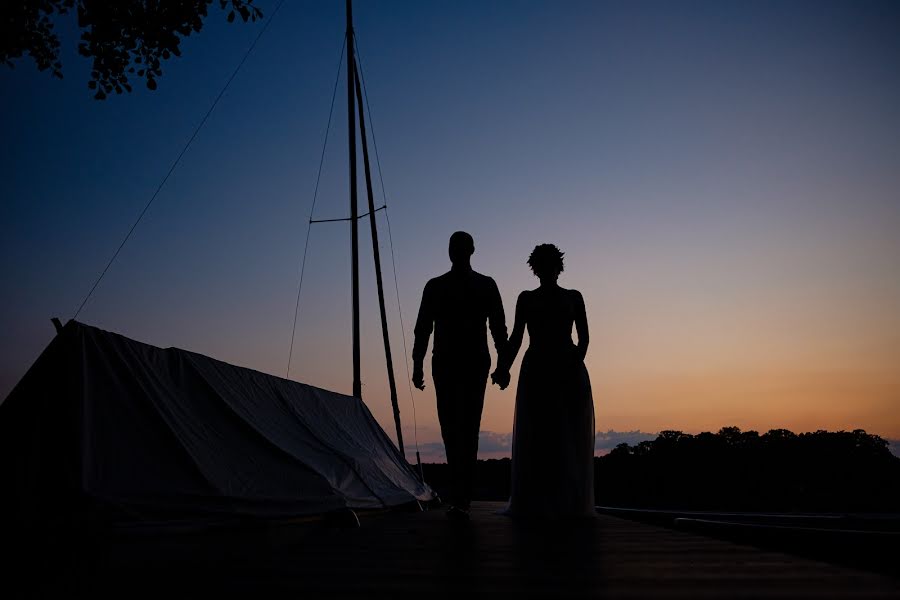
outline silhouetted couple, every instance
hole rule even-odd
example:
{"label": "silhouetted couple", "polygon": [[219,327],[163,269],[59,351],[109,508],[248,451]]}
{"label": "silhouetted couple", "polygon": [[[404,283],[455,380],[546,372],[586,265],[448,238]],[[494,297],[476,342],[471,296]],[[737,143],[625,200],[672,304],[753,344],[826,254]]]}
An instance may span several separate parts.
{"label": "silhouetted couple", "polygon": [[[561,288],[556,281],[563,270],[563,254],[554,244],[537,245],[527,261],[540,283],[537,289],[523,291],[518,298],[513,332],[508,338],[501,296],[494,280],[471,269],[474,240],[467,232],[455,232],[448,243],[452,270],[426,283],[415,329],[413,384],[420,390],[425,388],[423,363],[432,329],[435,333],[432,360],[432,373],[435,386],[438,414],[450,473],[448,518],[467,519],[477,458],[479,428],[491,359],[487,344],[486,323],[490,328],[499,362],[490,379],[503,390],[510,384],[510,369],[521,346],[526,327],[531,341],[520,366],[513,433],[511,497],[504,513],[516,517],[593,516],[593,467],[594,417],[590,381],[584,363],[589,337],[584,303],[580,292]],[[577,333],[578,344],[572,342],[573,324]]]}

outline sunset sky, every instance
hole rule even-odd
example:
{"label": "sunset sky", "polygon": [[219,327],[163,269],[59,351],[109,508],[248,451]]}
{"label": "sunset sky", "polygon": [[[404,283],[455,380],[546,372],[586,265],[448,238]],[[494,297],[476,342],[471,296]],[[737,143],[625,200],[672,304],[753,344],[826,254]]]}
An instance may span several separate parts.
{"label": "sunset sky", "polygon": [[[356,2],[356,26],[389,208],[408,346],[424,282],[448,269],[447,238],[458,228],[474,234],[473,267],[498,281],[511,327],[516,294],[537,284],[524,261],[535,244],[553,241],[567,253],[561,285],[583,291],[592,335],[587,363],[593,382],[599,449],[668,428],[694,432],[735,425],[745,429],[862,429],[900,440],[900,2],[561,2],[456,0],[444,2]],[[159,346],[177,346],[272,374],[285,375],[302,250],[344,29],[343,1],[286,2],[78,320]],[[262,26],[229,24],[216,8],[200,33],[182,42],[183,57],[165,62],[159,88],[96,102],[86,86],[91,64],[77,55],[74,25],[62,21],[64,81],[38,72],[28,58],[0,72],[0,238],[2,295],[0,315],[0,398],[4,398],[53,336],[50,316],[69,319]],[[290,378],[341,392],[351,391],[349,225],[313,226]],[[429,366],[426,391],[415,391],[415,436],[384,213],[380,214],[388,307],[406,441],[438,457],[440,437]],[[367,224],[361,228],[363,399],[393,438]],[[346,93],[341,80],[314,217],[348,216]],[[489,388],[482,425],[482,456],[508,455],[516,385],[506,391]],[[276,2],[256,0],[269,17]]]}

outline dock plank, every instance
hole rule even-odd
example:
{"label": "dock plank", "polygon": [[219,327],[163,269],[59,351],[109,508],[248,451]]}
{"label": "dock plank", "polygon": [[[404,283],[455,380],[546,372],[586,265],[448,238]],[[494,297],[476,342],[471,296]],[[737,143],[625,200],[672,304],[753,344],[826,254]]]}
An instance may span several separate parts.
{"label": "dock plank", "polygon": [[664,598],[900,598],[900,582],[890,577],[669,529],[602,515],[593,520],[554,524],[522,523],[496,514],[501,503],[476,503],[470,523],[449,522],[441,510],[418,513],[391,513],[363,518],[359,529],[296,524],[198,534],[123,536],[114,543],[86,587],[94,597],[120,595],[125,588],[148,597],[241,597],[342,598],[369,597]]}

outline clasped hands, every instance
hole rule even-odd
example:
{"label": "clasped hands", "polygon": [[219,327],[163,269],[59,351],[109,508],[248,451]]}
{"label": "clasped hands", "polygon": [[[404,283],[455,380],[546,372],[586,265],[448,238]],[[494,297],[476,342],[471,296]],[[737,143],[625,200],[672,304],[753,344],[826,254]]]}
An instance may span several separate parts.
{"label": "clasped hands", "polygon": [[[511,377],[508,369],[502,369],[498,367],[490,376],[493,384],[499,386],[501,390],[505,390],[510,384]],[[420,365],[414,365],[412,377],[413,386],[420,390],[425,390],[424,373],[424,368]]]}
{"label": "clasped hands", "polygon": [[501,390],[505,390],[509,386],[511,378],[510,373],[508,369],[502,369],[498,367],[491,375],[491,380],[493,384],[498,386]]}

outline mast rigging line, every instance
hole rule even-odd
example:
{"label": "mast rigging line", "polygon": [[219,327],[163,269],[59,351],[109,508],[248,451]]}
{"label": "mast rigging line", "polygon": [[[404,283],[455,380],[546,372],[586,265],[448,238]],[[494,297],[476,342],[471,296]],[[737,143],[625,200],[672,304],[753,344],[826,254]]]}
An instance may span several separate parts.
{"label": "mast rigging line", "polygon": [[391,403],[393,411],[399,449],[405,460],[405,447],[402,435],[402,428],[390,340],[390,336],[384,294],[384,289],[380,255],[380,245],[378,239],[378,231],[374,195],[371,174],[371,161],[369,160],[368,143],[365,122],[365,111],[360,78],[354,55],[353,60],[353,70],[355,94],[355,98],[359,108],[359,131],[362,151],[367,200],[369,211],[369,221],[375,272],[376,285],[380,316]]}
{"label": "mast rigging line", "polygon": [[357,37],[354,33],[356,40],[356,53],[358,60],[358,68],[369,125],[382,193],[382,199],[384,203],[386,221],[388,229],[389,241],[397,302],[398,314],[401,328],[401,332],[404,351],[404,363],[407,374],[407,386],[413,414],[414,432],[414,438],[417,462],[422,480],[424,481],[417,435],[417,422],[415,401],[411,383],[411,375],[409,363],[409,356],[399,290],[398,276],[389,215],[387,208],[387,197],[374,126],[365,80],[360,45]]}
{"label": "mast rigging line", "polygon": [[333,114],[337,90],[340,78],[340,73],[346,49],[346,38],[344,38],[341,49],[330,106],[329,113],[317,175],[314,193],[309,215],[308,224],[301,263],[298,287],[288,360],[285,378],[289,378],[293,348],[299,311],[299,307],[306,260],[312,224],[318,222],[326,222],[331,220],[314,221],[312,217],[315,209],[327,145]]}
{"label": "mast rigging line", "polygon": [[179,163],[205,124],[222,97],[268,28],[286,0],[281,0],[278,4],[255,38],[196,128],[174,161],[151,197],[115,251],[71,319],[76,319],[127,242],[165,185]]}
{"label": "mast rigging line", "polygon": [[[364,102],[372,139],[384,205],[374,209],[374,213],[384,211],[388,230],[391,258],[404,353],[404,364],[407,375],[407,387],[413,414],[414,438],[417,461],[421,477],[423,477],[417,431],[417,418],[415,402],[411,384],[408,349],[399,291],[399,284],[391,225],[387,209],[387,197],[371,112],[358,46],[353,56],[347,56],[349,76],[349,61],[354,61],[361,85],[361,98]],[[293,346],[295,341],[303,279],[311,229],[313,224],[355,221],[369,216],[370,212],[345,218],[316,219],[313,218],[330,127],[344,53],[347,46],[345,39],[332,96],[332,99],[320,161],[315,190],[309,219],[301,264],[293,327],[286,375],[287,379],[291,368]],[[356,32],[352,32],[353,40],[357,40]]]}

